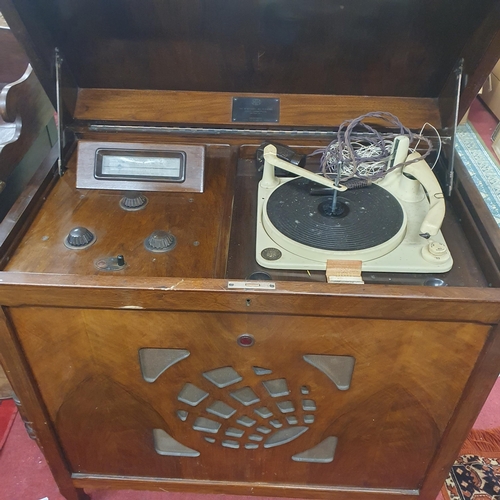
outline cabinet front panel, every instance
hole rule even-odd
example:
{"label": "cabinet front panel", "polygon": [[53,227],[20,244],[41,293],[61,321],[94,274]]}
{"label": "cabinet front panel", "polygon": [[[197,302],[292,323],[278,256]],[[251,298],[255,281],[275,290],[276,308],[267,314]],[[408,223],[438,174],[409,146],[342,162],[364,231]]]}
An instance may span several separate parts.
{"label": "cabinet front panel", "polygon": [[418,489],[487,337],[489,326],[458,323],[405,321],[223,313],[197,313],[24,307],[10,309],[10,314],[52,420],[73,471],[80,473],[226,481],[401,489]]}

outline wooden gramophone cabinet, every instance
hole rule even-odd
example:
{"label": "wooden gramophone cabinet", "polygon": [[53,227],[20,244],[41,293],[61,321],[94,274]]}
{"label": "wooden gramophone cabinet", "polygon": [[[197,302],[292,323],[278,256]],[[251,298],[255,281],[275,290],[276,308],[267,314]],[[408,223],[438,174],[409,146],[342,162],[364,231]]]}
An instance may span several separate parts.
{"label": "wooden gramophone cabinet", "polygon": [[[83,488],[145,489],[335,499],[434,499],[494,382],[500,365],[500,231],[458,157],[452,166],[455,127],[500,55],[500,2],[491,0],[373,1],[304,0],[0,0],[0,9],[23,45],[44,88],[59,112],[60,139],[0,226],[1,361],[19,399],[21,413],[43,451],[63,495],[69,500],[86,498]],[[257,176],[255,153],[261,142],[276,141],[304,154],[328,143],[341,121],[376,110],[389,111],[415,131],[430,121],[443,136],[443,159],[437,167],[448,201],[443,230],[455,262],[452,271],[438,277],[448,286],[426,286],[431,275],[365,273],[365,285],[326,284],[323,272],[269,271],[272,280],[250,281],[252,273],[265,271],[254,262]],[[143,210],[122,210],[123,190],[76,188],[83,158],[115,143],[144,148],[200,147],[204,158],[203,191],[144,191],[149,201]],[[144,241],[155,230],[169,230],[176,238],[171,252],[150,253]],[[83,226],[92,230],[96,243],[76,251],[63,244],[70,230]],[[127,264],[112,272],[98,266],[115,265],[120,254]]]}

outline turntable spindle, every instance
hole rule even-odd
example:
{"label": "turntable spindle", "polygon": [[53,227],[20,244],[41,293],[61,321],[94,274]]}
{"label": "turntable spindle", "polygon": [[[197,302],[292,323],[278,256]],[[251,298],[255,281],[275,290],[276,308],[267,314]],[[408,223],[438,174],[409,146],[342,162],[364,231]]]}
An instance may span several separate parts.
{"label": "turntable spindle", "polygon": [[[339,190],[334,190],[333,196],[332,199],[331,212],[330,216],[335,216],[342,215],[344,211],[342,207],[337,203],[338,191]],[[342,161],[339,161],[337,165],[337,175],[335,181],[335,186],[338,187],[340,183],[340,179],[342,168]]]}

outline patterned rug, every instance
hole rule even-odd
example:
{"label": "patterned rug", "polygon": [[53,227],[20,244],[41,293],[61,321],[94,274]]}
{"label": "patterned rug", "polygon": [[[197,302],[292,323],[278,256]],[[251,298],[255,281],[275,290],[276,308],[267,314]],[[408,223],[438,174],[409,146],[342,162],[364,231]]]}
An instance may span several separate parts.
{"label": "patterned rug", "polygon": [[466,123],[457,127],[456,144],[455,148],[457,152],[472,178],[475,184],[500,228],[500,168],[498,162],[485,146],[482,142],[474,128],[470,123]]}
{"label": "patterned rug", "polygon": [[442,490],[442,494],[445,500],[500,500],[500,428],[489,430],[473,430],[462,448],[460,457],[456,461],[453,466]]}

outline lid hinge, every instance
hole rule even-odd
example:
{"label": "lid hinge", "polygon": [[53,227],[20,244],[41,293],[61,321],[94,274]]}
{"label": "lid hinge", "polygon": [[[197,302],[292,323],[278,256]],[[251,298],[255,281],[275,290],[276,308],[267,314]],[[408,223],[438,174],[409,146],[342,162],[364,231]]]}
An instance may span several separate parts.
{"label": "lid hinge", "polygon": [[55,61],[56,83],[56,102],[57,122],[58,126],[57,127],[59,151],[58,164],[58,172],[59,176],[62,176],[65,170],[64,157],[63,153],[65,146],[65,142],[63,108],[62,97],[61,93],[62,81],[61,75],[62,63],[63,59],[57,46],[55,49]]}
{"label": "lid hinge", "polygon": [[446,103],[444,116],[443,121],[443,126],[444,136],[442,136],[443,142],[443,148],[447,161],[446,167],[444,167],[440,177],[443,187],[443,191],[446,196],[451,196],[454,180],[454,170],[455,152],[456,134],[459,121],[459,111],[461,94],[463,87],[463,83],[466,79],[466,75],[464,75],[464,61],[461,57],[456,63],[445,91],[441,98]]}
{"label": "lid hinge", "polygon": [[451,134],[451,149],[446,180],[447,195],[450,196],[452,191],[454,179],[454,167],[455,147],[457,127],[459,122],[459,118],[460,96],[463,88],[462,83],[464,80],[464,60],[460,59],[454,69],[455,80],[454,99],[453,120]]}
{"label": "lid hinge", "polygon": [[59,151],[58,168],[58,173],[61,177],[66,169],[67,161],[76,145],[75,136],[73,131],[69,126],[72,120],[78,89],[75,81],[68,67],[64,63],[64,59],[58,47],[55,47],[55,68],[57,127],[58,147]]}

